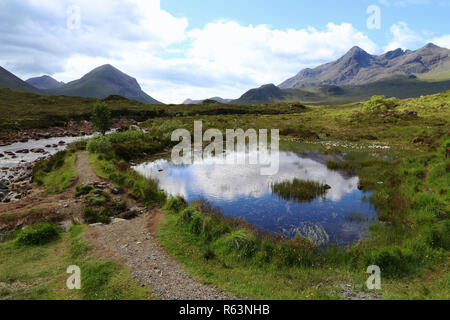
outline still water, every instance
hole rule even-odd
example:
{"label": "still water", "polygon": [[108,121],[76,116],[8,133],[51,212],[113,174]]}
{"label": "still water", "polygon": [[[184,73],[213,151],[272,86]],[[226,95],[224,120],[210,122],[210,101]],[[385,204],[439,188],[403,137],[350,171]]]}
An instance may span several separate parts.
{"label": "still water", "polygon": [[[359,177],[341,172],[329,170],[326,165],[328,160],[343,160],[343,155],[327,155],[316,152],[280,152],[280,170],[275,176],[261,176],[259,165],[225,165],[220,163],[217,158],[211,157],[186,166],[175,165],[168,160],[162,159],[137,165],[133,168],[145,177],[158,180],[161,188],[171,196],[181,195],[190,202],[200,199],[207,199],[213,206],[221,208],[225,215],[243,218],[258,228],[283,234],[288,239],[299,233],[319,244],[334,244],[347,245],[367,236],[369,227],[377,218],[376,212],[367,199],[371,195],[358,190]],[[309,202],[302,202],[285,200],[272,192],[272,184],[280,182],[291,181],[295,178],[328,184],[331,188],[326,194]],[[232,153],[225,156],[234,156]]]}

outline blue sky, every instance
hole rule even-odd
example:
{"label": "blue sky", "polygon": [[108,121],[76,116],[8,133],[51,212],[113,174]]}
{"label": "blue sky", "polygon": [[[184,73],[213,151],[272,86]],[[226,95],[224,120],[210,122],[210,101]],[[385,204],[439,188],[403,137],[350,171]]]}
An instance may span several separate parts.
{"label": "blue sky", "polygon": [[[306,67],[312,67],[337,59],[356,44],[374,55],[398,48],[416,50],[430,41],[450,49],[450,0],[321,0],[313,1],[291,0],[208,0],[0,0],[0,65],[23,78],[48,74],[62,81],[70,81],[78,78],[99,65],[109,63],[137,79],[145,91],[158,100],[168,103],[181,103],[185,98],[201,99],[216,96],[236,98],[249,89],[268,83],[278,84]],[[369,6],[376,6],[380,13],[380,28],[368,28],[367,21],[371,15],[366,12]]]}
{"label": "blue sky", "polygon": [[[394,24],[404,20],[412,30],[436,36],[450,33],[450,1],[428,0],[383,1],[373,0],[320,0],[316,1],[304,0],[281,0],[277,1],[259,0],[194,0],[190,1],[178,0],[161,0],[161,7],[175,15],[188,18],[190,28],[200,28],[206,24],[216,21],[227,20],[236,21],[242,25],[253,25],[264,24],[277,29],[302,29],[311,26],[321,29],[329,22],[340,24],[345,22],[350,23],[358,30],[364,30],[369,37],[382,47],[387,45],[392,38],[389,28]],[[381,10],[381,30],[368,30],[366,24],[369,15],[365,10],[371,5],[378,5]],[[418,43],[408,49],[417,49],[422,43]]]}

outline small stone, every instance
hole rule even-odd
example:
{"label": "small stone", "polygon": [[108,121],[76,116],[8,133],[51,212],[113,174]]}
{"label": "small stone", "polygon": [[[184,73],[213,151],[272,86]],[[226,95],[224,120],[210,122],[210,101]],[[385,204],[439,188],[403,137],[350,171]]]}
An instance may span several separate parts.
{"label": "small stone", "polygon": [[112,220],[112,224],[115,224],[123,222],[127,222],[127,220],[119,218],[115,218]]}
{"label": "small stone", "polygon": [[88,226],[93,227],[101,226],[104,224],[100,223],[93,223],[95,224],[91,224]]}

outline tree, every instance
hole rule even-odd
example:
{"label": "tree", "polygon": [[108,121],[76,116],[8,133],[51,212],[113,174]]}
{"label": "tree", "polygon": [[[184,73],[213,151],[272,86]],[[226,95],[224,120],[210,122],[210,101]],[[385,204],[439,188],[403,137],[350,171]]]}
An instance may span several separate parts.
{"label": "tree", "polygon": [[102,133],[102,135],[106,135],[105,134],[111,127],[113,123],[110,110],[107,104],[103,103],[96,103],[94,106],[93,114],[92,115],[91,120],[94,124],[96,127],[98,132]]}

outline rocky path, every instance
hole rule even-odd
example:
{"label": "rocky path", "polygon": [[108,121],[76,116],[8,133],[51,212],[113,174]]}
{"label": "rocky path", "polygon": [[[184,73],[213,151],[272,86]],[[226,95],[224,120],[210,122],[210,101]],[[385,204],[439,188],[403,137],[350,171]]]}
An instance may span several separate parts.
{"label": "rocky path", "polygon": [[[211,300],[230,299],[233,298],[216,289],[206,286],[191,278],[173,258],[169,256],[159,244],[155,236],[155,232],[162,219],[163,211],[157,210],[145,213],[132,220],[115,219],[113,223],[108,225],[98,224],[90,226],[87,235],[89,242],[93,245],[95,254],[101,258],[114,260],[124,264],[131,268],[133,278],[141,285],[151,287],[156,295],[163,299],[176,300],[200,300],[207,299]],[[87,152],[78,153],[76,164],[78,175],[77,184],[88,184],[98,181],[102,181],[94,172],[89,162]],[[135,200],[128,197],[126,199],[128,206],[138,206]]]}
{"label": "rocky path", "polygon": [[190,277],[174,259],[167,254],[157,241],[154,233],[155,227],[154,221],[159,219],[162,212],[156,210],[144,214],[133,220],[117,221],[113,224],[92,226],[86,236],[94,247],[95,254],[101,257],[121,261],[131,269],[133,278],[141,285],[151,287],[155,295],[163,299],[174,300],[217,300],[232,299],[234,298],[214,288],[204,285]]}

